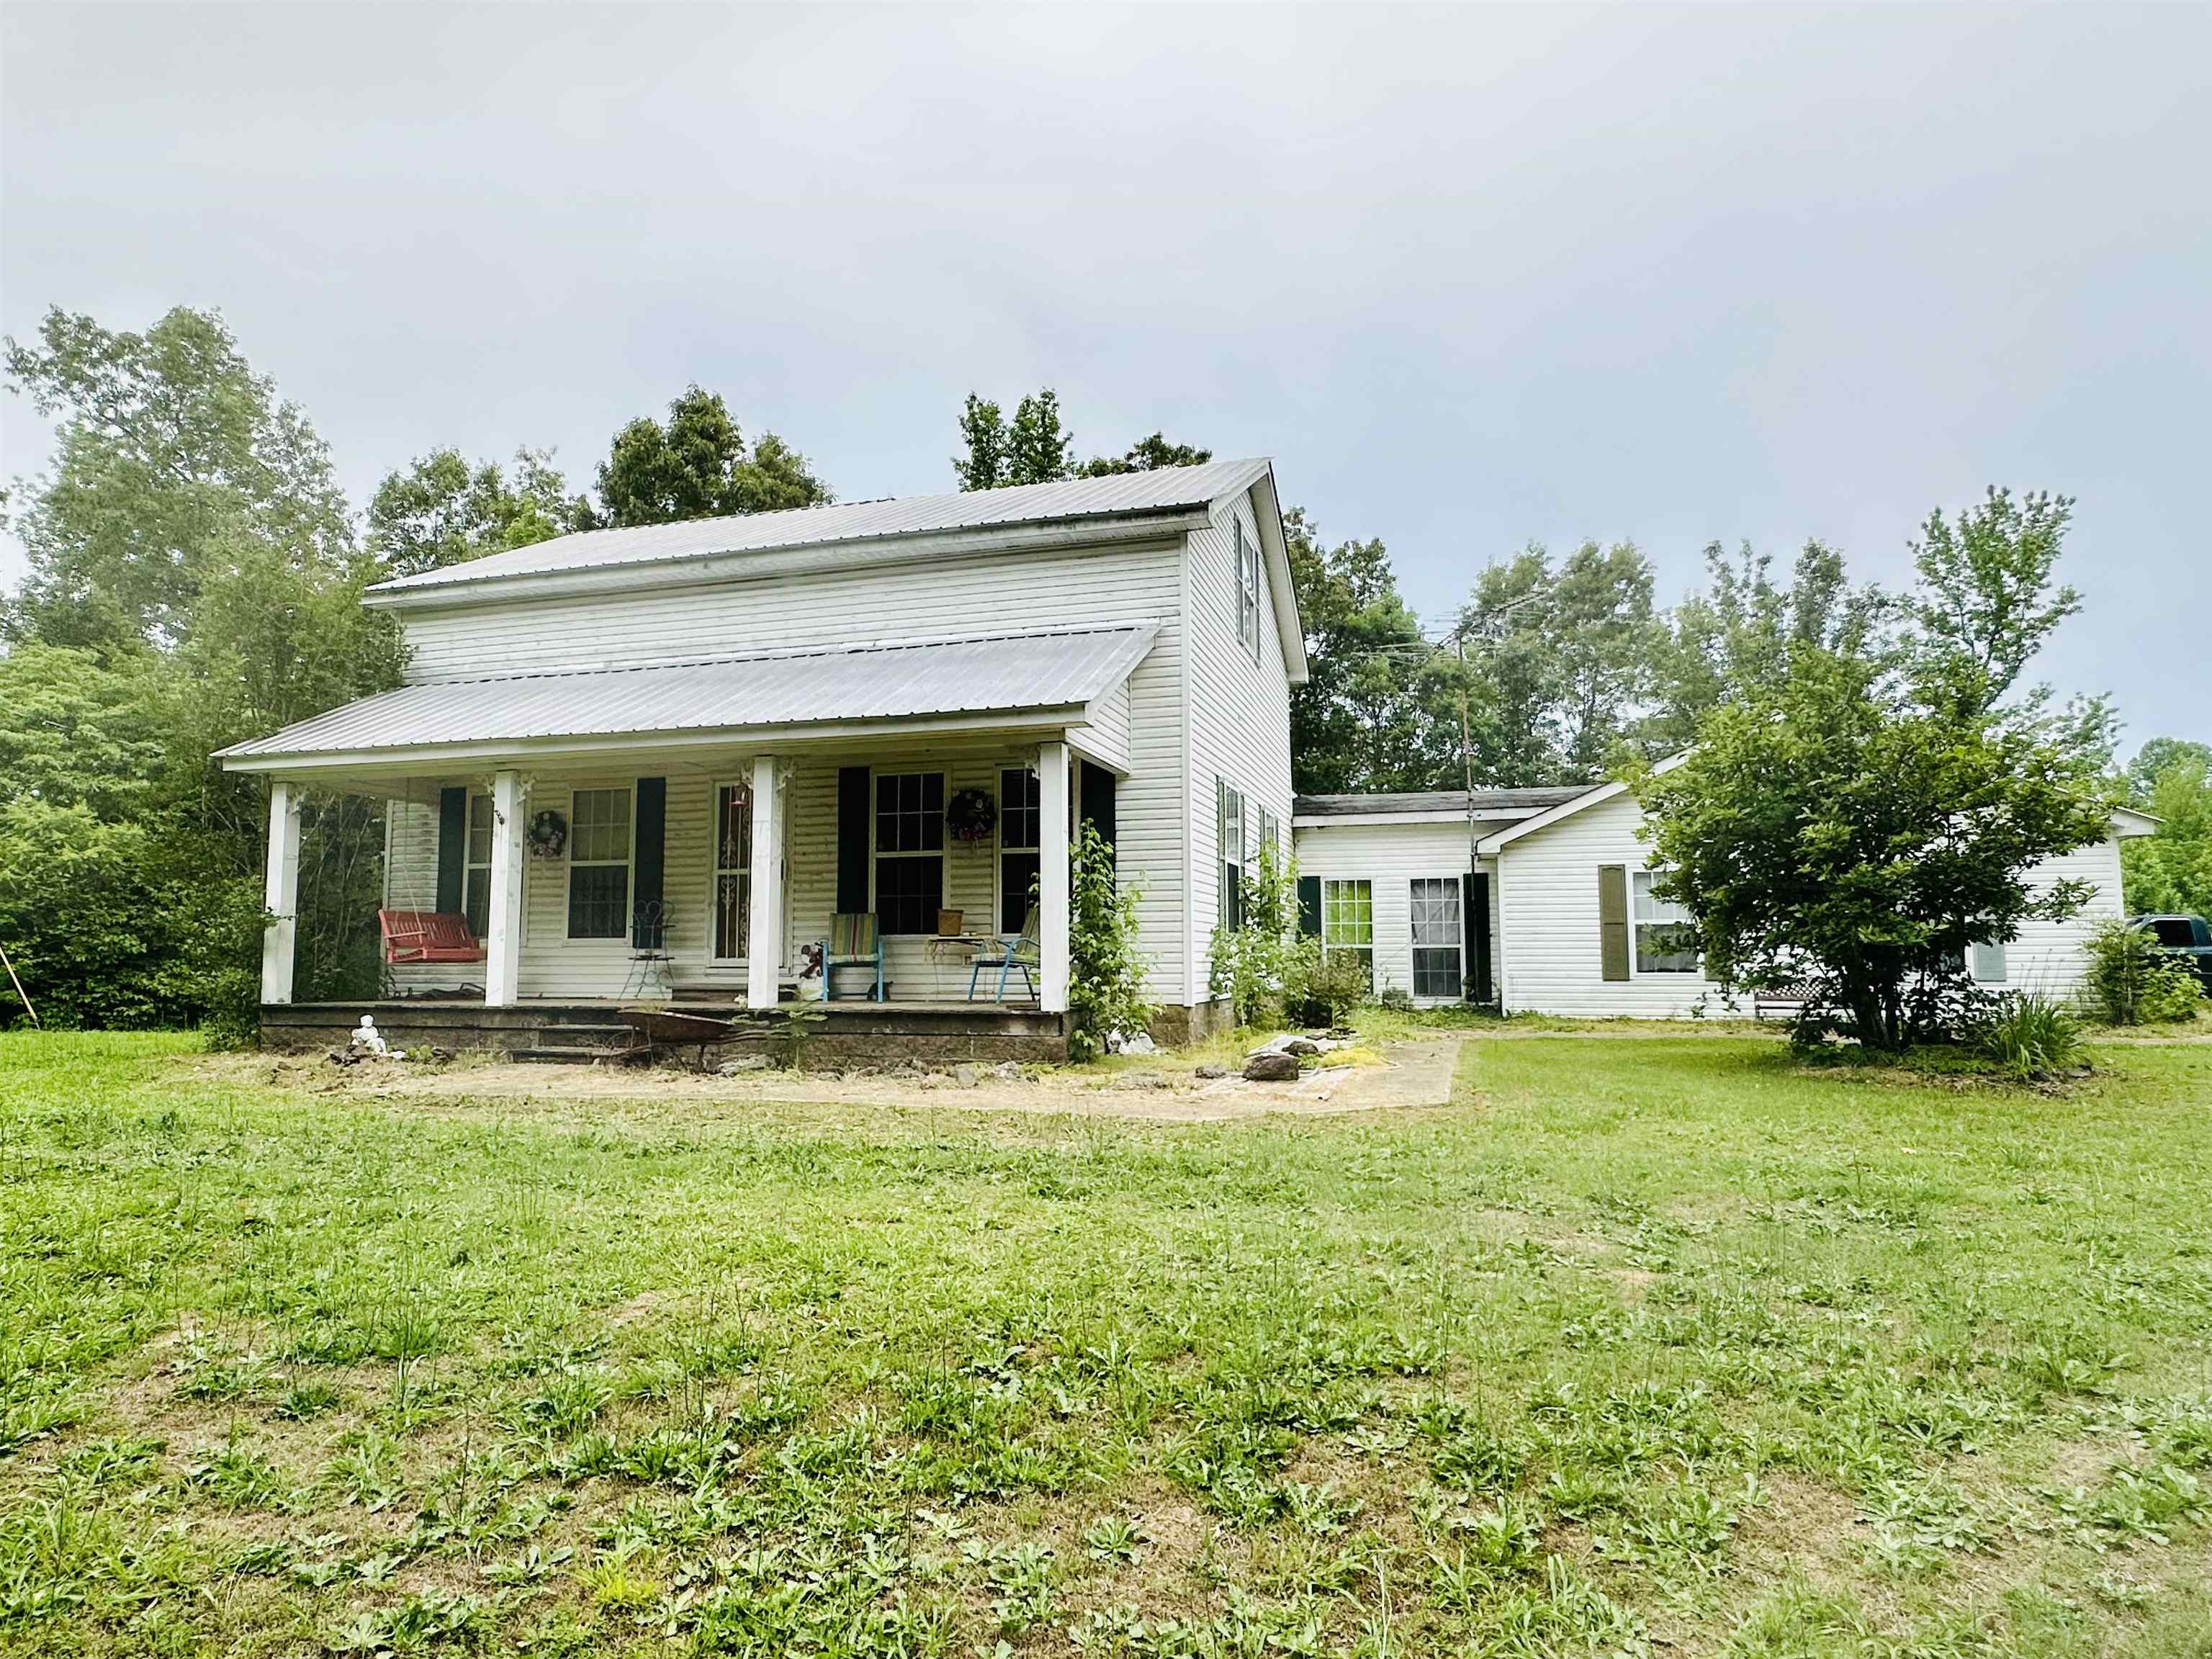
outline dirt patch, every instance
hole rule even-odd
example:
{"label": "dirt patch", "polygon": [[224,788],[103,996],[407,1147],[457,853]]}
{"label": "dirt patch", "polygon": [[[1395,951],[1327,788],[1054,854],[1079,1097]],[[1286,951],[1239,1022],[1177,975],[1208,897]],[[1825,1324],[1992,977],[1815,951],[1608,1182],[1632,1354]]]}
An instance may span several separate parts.
{"label": "dirt patch", "polygon": [[[1131,1087],[1127,1073],[1064,1071],[1011,1079],[987,1072],[973,1086],[962,1087],[951,1074],[901,1077],[864,1073],[749,1073],[731,1076],[611,1065],[556,1066],[506,1063],[436,1070],[392,1063],[337,1069],[318,1060],[248,1061],[257,1076],[321,1093],[454,1101],[495,1098],[533,1102],[634,1099],[791,1103],[1076,1115],[1168,1122],[1231,1121],[1272,1115],[1317,1115],[1449,1103],[1462,1037],[1455,1035],[1389,1044],[1376,1064],[1322,1067],[1291,1082],[1257,1085],[1237,1077],[1201,1080],[1188,1070],[1161,1070],[1164,1087]],[[216,1058],[198,1063],[208,1068],[229,1071],[240,1062]]]}

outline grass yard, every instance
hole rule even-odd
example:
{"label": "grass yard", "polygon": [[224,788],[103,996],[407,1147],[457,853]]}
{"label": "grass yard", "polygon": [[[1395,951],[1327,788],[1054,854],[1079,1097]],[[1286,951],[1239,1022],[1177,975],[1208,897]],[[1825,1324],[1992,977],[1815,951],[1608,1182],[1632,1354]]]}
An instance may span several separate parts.
{"label": "grass yard", "polygon": [[1209,1124],[653,1099],[405,1102],[290,1085],[165,1038],[0,1036],[0,1650],[15,1653],[1003,1655],[2205,1655],[2212,1652],[2212,1046],[2100,1048],[2097,1078],[2058,1094],[1796,1066],[1771,1038],[1688,1034],[1473,1036],[1449,1109]]}

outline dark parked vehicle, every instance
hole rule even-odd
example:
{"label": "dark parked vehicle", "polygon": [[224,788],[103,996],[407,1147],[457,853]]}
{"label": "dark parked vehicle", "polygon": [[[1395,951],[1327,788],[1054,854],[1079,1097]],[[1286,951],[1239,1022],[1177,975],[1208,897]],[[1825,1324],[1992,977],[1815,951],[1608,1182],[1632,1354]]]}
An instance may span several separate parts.
{"label": "dark parked vehicle", "polygon": [[2209,994],[2212,994],[2212,927],[2203,916],[2190,915],[2147,915],[2130,918],[2130,926],[2151,933],[2163,954],[2191,962]]}

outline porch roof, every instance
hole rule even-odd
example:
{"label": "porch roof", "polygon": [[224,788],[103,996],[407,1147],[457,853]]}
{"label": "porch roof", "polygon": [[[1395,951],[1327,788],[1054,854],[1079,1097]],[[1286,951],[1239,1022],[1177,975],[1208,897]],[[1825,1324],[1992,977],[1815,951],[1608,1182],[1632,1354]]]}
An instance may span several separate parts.
{"label": "porch roof", "polygon": [[1152,646],[1156,629],[1149,625],[777,652],[647,666],[567,671],[410,685],[362,699],[218,752],[231,770],[269,770],[309,760],[376,764],[404,751],[507,744],[536,749],[572,741],[649,735],[744,736],[860,722],[1069,710],[1072,716],[1126,679]]}

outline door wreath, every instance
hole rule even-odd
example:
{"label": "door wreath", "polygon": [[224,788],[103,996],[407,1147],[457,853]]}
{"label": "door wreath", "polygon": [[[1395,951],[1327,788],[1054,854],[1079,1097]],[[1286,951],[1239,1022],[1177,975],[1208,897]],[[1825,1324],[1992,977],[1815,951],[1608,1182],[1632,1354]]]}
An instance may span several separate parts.
{"label": "door wreath", "polygon": [[556,811],[547,809],[534,814],[526,830],[529,849],[532,856],[540,859],[558,858],[564,852],[568,827],[565,818]]}
{"label": "door wreath", "polygon": [[989,838],[996,824],[996,812],[992,799],[984,790],[970,787],[956,793],[946,805],[946,824],[956,838],[970,848]]}

